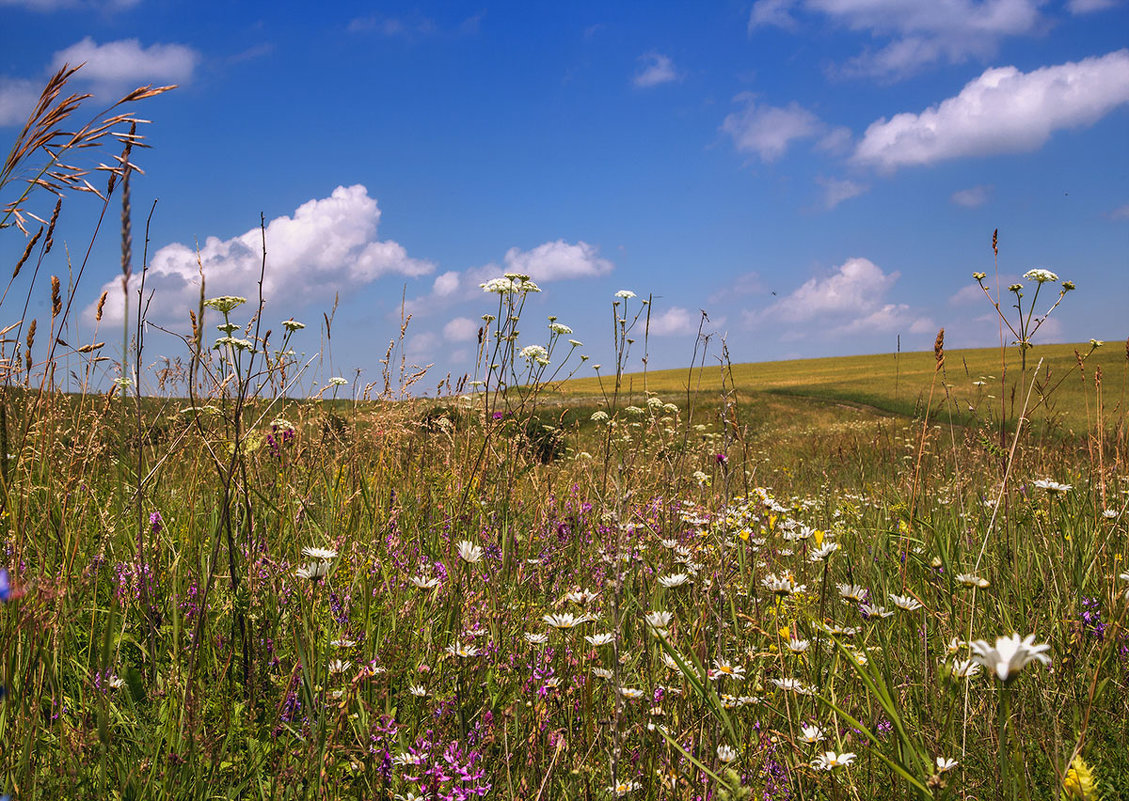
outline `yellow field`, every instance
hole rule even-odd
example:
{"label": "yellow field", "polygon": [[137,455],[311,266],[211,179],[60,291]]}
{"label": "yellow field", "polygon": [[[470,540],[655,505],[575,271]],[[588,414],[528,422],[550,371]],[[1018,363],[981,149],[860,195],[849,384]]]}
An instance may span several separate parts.
{"label": "yellow field", "polygon": [[[1008,348],[1005,367],[998,348],[947,351],[933,391],[934,407],[946,400],[946,390],[956,412],[998,419],[1001,413],[1013,419],[1022,408],[1026,388],[1032,388],[1028,416],[1032,421],[1058,421],[1069,429],[1084,430],[1096,422],[1098,411],[1096,377],[1100,367],[1103,423],[1108,427],[1124,419],[1129,363],[1124,342],[1113,341],[1091,352],[1090,343],[1038,346],[1028,352],[1026,384],[1020,390],[1022,374],[1017,349]],[[894,414],[912,414],[929,396],[937,365],[933,351],[736,364],[726,380],[742,394],[771,393],[863,405]],[[670,370],[625,375],[623,386],[630,396],[649,391],[665,396],[691,393],[719,393],[723,386],[723,370],[718,366],[693,370]],[[561,387],[565,395],[595,397],[601,393],[601,378],[568,381]],[[604,378],[603,387],[610,392],[611,380]],[[1086,359],[1080,369],[1077,353]]]}

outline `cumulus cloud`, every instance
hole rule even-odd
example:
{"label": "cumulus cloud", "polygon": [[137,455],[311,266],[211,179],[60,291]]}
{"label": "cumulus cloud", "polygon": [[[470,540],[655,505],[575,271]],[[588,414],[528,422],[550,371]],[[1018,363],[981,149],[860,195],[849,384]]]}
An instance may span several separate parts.
{"label": "cumulus cloud", "polygon": [[662,53],[651,52],[640,57],[641,67],[632,80],[635,86],[643,88],[651,87],[679,80],[679,75],[671,59]]}
{"label": "cumulus cloud", "polygon": [[676,306],[657,314],[653,313],[649,321],[648,331],[650,335],[661,336],[666,336],[692,334],[696,332],[700,317],[700,314],[692,312],[685,308]]}
{"label": "cumulus cloud", "polygon": [[[964,306],[985,303],[985,292],[969,273],[967,277],[968,283],[950,297],[948,303],[953,306]],[[985,279],[985,284],[994,294],[997,283],[1002,291],[1006,296],[1006,287],[1018,283],[1024,283],[1017,274],[1004,273],[998,276],[992,275]]]}
{"label": "cumulus cloud", "polygon": [[816,136],[823,127],[816,115],[793,102],[786,107],[775,107],[756,103],[754,95],[746,94],[737,98],[744,106],[741,110],[728,115],[720,128],[731,136],[738,151],[757,154],[763,162],[771,162],[782,156],[793,141]]}
{"label": "cumulus cloud", "polygon": [[480,296],[482,291],[479,284],[508,272],[527,274],[537,284],[601,276],[614,270],[612,262],[600,256],[598,247],[582,241],[572,244],[560,239],[544,243],[530,250],[512,247],[504,255],[501,265],[492,263],[459,271],[446,271],[434,279],[430,292],[423,296],[409,300],[406,305],[407,311],[416,314],[423,314]]}
{"label": "cumulus cloud", "polygon": [[[936,63],[961,63],[971,57],[984,58],[994,55],[1000,41],[1007,37],[1036,35],[1046,28],[1047,22],[1040,12],[1043,0],[838,0],[803,0],[799,2],[784,0],[757,0],[750,14],[749,31],[769,25],[793,30],[797,25],[797,12],[827,20],[833,25],[866,35],[882,44],[875,50],[868,48],[848,62],[841,71],[847,74],[893,79],[905,77],[928,65]],[[1101,0],[1073,0],[1084,3]]]}
{"label": "cumulus cloud", "polygon": [[0,127],[21,125],[25,123],[38,100],[43,87],[32,81],[17,79],[10,79],[0,76]]}
{"label": "cumulus cloud", "polygon": [[154,44],[146,48],[136,39],[124,39],[99,45],[89,36],[75,44],[54,54],[51,67],[54,72],[66,63],[73,65],[84,64],[77,76],[101,84],[117,85],[135,83],[188,83],[200,59],[200,55],[190,47],[178,44]]}
{"label": "cumulus cloud", "polygon": [[[418,277],[433,270],[432,263],[410,258],[397,242],[376,239],[381,211],[362,185],[336,188],[328,198],[310,200],[299,207],[292,216],[275,217],[266,227],[267,261],[263,285],[264,297],[284,315],[315,302],[330,302],[336,293],[354,290],[390,273]],[[152,255],[145,285],[146,296],[153,293],[148,319],[161,324],[183,325],[189,309],[197,308],[200,289],[196,250],[179,243],[164,246]],[[261,233],[257,227],[239,236],[224,240],[209,236],[198,252],[204,273],[206,294],[210,297],[229,294],[255,298],[262,259]],[[114,277],[101,288],[109,293],[103,324],[112,326],[122,320],[120,280]],[[135,302],[140,277],[135,273],[130,286],[131,302]],[[92,320],[96,303],[86,308],[86,317]]]}
{"label": "cumulus cloud", "polygon": [[444,339],[450,342],[462,342],[475,340],[480,326],[482,322],[463,317],[458,317],[451,320],[444,326],[443,331]]}
{"label": "cumulus cloud", "polygon": [[957,191],[951,195],[950,199],[954,204],[968,208],[974,208],[983,205],[988,199],[993,188],[991,185],[980,185]]}
{"label": "cumulus cloud", "polygon": [[872,334],[903,330],[915,333],[928,330],[934,323],[906,304],[893,302],[887,297],[900,276],[898,271],[887,273],[868,259],[856,257],[849,259],[828,275],[810,279],[793,291],[762,310],[745,311],[745,323],[754,328],[772,327],[782,341],[798,340],[813,337],[829,337]]}
{"label": "cumulus cloud", "polygon": [[612,263],[598,255],[598,248],[583,241],[571,244],[559,239],[552,242],[547,242],[529,251],[524,251],[516,247],[511,248],[504,256],[505,272],[517,272],[529,275],[536,282],[546,282],[604,275],[613,269]]}
{"label": "cumulus cloud", "polygon": [[990,69],[966,85],[959,94],[918,114],[903,113],[871,123],[853,155],[854,161],[891,171],[901,166],[924,165],[955,158],[1032,151],[1043,145],[1055,131],[1092,125],[1116,107],[1129,102],[1129,49],[1024,73],[1012,66]]}
{"label": "cumulus cloud", "polygon": [[869,186],[851,180],[828,178],[817,178],[817,183],[823,187],[824,193],[823,201],[826,209],[831,210],[844,201],[860,195],[868,191]]}

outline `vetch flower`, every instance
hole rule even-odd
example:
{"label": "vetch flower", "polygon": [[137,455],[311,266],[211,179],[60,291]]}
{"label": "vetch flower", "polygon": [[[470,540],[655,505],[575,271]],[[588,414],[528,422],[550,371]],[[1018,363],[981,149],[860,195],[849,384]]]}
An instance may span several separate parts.
{"label": "vetch flower", "polygon": [[1034,645],[1035,634],[1022,638],[1016,633],[1009,637],[997,638],[994,648],[981,639],[970,643],[974,660],[996,674],[998,680],[1006,682],[1019,672],[1030,662],[1037,660],[1049,666],[1051,660],[1044,652],[1050,649],[1050,644]]}

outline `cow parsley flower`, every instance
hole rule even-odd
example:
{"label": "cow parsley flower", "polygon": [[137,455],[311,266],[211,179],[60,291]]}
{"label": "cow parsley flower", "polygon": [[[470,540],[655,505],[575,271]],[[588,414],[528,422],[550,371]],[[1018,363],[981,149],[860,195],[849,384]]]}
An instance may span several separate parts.
{"label": "cow parsley flower", "polygon": [[1041,268],[1036,268],[1028,271],[1024,274],[1024,278],[1029,281],[1034,281],[1040,284],[1047,282],[1057,282],[1059,279],[1056,273],[1049,270]]}

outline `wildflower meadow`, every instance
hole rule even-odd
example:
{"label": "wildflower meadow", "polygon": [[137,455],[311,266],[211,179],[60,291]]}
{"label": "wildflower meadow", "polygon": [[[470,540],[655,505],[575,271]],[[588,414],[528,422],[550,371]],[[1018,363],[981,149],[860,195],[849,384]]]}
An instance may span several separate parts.
{"label": "wildflower meadow", "polygon": [[[65,71],[55,77],[0,172],[2,237],[27,237],[15,274],[35,273],[26,297],[3,296],[3,393],[0,399],[0,793],[15,799],[717,799],[1129,799],[1129,638],[1127,345],[1098,342],[1046,351],[1031,338],[1074,285],[1042,268],[998,298],[972,269],[1010,344],[954,359],[939,332],[933,352],[901,355],[897,390],[870,361],[866,391],[796,389],[809,375],[798,361],[773,378],[727,360],[725,342],[687,342],[688,370],[649,374],[628,368],[647,353],[651,301],[640,286],[605,298],[615,362],[593,366],[566,321],[530,314],[525,301],[542,290],[531,276],[511,272],[483,283],[477,357],[464,380],[436,379],[401,357],[403,330],[391,337],[374,385],[334,376],[312,393],[296,393],[318,336],[297,319],[265,320],[262,297],[211,296],[204,281],[179,353],[152,366],[143,295],[130,298],[126,329],[75,340],[68,316],[82,264],[65,274],[52,232],[76,191],[96,195],[108,220],[122,210],[123,274],[146,269],[132,245],[129,181],[142,143],[133,114],[112,108],[72,134],[82,98],[68,94]],[[80,147],[116,153],[100,173],[67,166]],[[55,195],[54,217],[34,217],[31,200]],[[50,297],[50,313],[33,320],[28,298]],[[65,370],[80,389],[60,389]]]}

